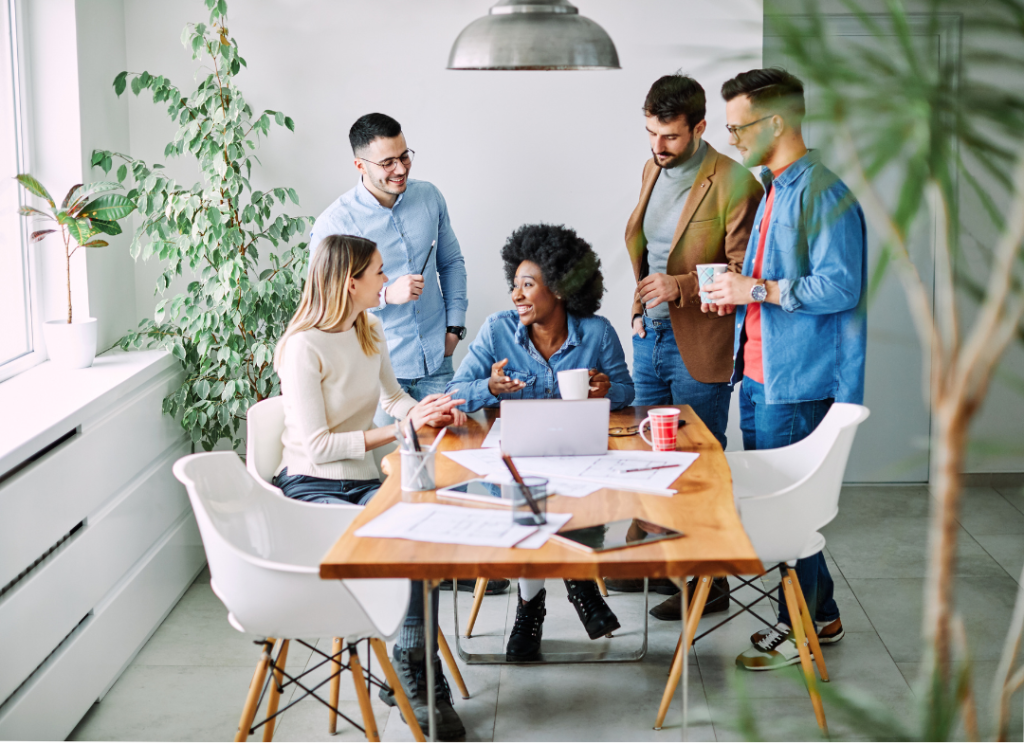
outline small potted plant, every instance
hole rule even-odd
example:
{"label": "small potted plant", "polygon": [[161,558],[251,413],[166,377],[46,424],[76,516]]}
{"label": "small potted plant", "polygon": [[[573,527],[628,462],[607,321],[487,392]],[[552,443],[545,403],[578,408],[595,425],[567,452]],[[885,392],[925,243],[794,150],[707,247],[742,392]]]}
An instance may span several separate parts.
{"label": "small potted plant", "polygon": [[43,331],[49,358],[65,368],[78,369],[91,366],[95,357],[97,340],[97,322],[95,318],[73,320],[71,292],[70,258],[79,248],[108,246],[107,241],[93,237],[100,234],[117,235],[123,231],[117,221],[125,217],[135,209],[135,203],[124,195],[107,193],[120,188],[122,184],[115,182],[97,182],[73,186],[59,207],[40,182],[29,174],[20,174],[15,178],[31,194],[44,200],[49,206],[49,212],[24,205],[18,210],[21,215],[42,221],[55,223],[57,227],[33,230],[29,239],[34,242],[41,241],[49,234],[59,232],[64,245],[67,288],[67,319],[45,321]]}

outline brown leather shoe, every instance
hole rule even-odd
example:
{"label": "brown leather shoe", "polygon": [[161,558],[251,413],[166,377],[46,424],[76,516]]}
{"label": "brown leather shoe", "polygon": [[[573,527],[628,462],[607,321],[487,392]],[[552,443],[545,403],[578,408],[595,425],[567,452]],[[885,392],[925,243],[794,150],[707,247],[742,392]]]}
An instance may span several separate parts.
{"label": "brown leather shoe", "polygon": [[[729,591],[728,578],[713,578],[713,583],[707,601],[701,615],[725,611],[729,608]],[[649,611],[650,615],[660,620],[671,621],[681,621],[681,613],[682,593],[677,593],[667,600],[656,606]],[[696,583],[696,579],[691,579],[687,584],[690,597],[692,598]]]}

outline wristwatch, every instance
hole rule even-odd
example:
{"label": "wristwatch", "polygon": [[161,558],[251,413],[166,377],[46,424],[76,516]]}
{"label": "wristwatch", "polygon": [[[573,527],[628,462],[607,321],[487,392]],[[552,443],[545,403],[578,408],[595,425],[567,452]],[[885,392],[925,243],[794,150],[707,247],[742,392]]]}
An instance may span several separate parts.
{"label": "wristwatch", "polygon": [[448,333],[457,335],[460,341],[466,337],[467,331],[464,326],[448,326],[446,330]]}
{"label": "wristwatch", "polygon": [[751,289],[750,294],[753,302],[762,303],[767,299],[767,291],[764,279],[756,279],[756,283]]}

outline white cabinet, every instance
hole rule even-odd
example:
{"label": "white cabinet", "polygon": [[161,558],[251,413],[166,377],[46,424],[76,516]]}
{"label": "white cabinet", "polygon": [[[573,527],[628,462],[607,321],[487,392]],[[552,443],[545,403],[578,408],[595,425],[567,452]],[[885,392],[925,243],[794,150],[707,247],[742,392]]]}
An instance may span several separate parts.
{"label": "white cabinet", "polygon": [[[84,371],[88,391],[82,405],[57,413],[43,403],[43,425],[28,433],[38,448],[26,459],[21,447],[15,464],[0,451],[0,549],[0,635],[8,642],[0,688],[0,740],[63,740],[98,697],[106,691],[168,613],[204,565],[205,558],[186,493],[170,474],[173,461],[190,451],[188,437],[170,417],[161,413],[161,399],[180,385],[181,369],[170,356],[153,352],[104,355],[97,359],[97,368]],[[24,398],[27,381],[14,379],[18,386],[0,385],[0,409],[12,394]],[[23,399],[16,408],[32,410]],[[11,435],[5,420],[5,439]]]}

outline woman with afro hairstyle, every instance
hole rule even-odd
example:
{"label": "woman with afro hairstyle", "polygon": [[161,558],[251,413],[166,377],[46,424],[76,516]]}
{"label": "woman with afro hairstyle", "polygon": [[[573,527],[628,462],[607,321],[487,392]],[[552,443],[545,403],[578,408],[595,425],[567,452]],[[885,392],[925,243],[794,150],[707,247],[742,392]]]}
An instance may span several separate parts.
{"label": "woman with afro hairstyle", "polygon": [[[607,319],[597,315],[604,290],[600,261],[590,245],[571,229],[561,226],[538,224],[520,226],[509,238],[501,251],[514,309],[491,314],[485,321],[448,388],[467,401],[462,408],[472,412],[486,406],[498,406],[501,399],[560,398],[557,379],[558,371],[585,368],[591,370],[590,398],[609,398],[613,410],[628,406],[634,399],[634,388],[618,336]],[[544,580],[520,579],[516,621],[505,650],[508,661],[526,661],[539,658],[545,609]],[[565,580],[570,598],[591,639],[601,638],[620,627],[594,581]]]}

